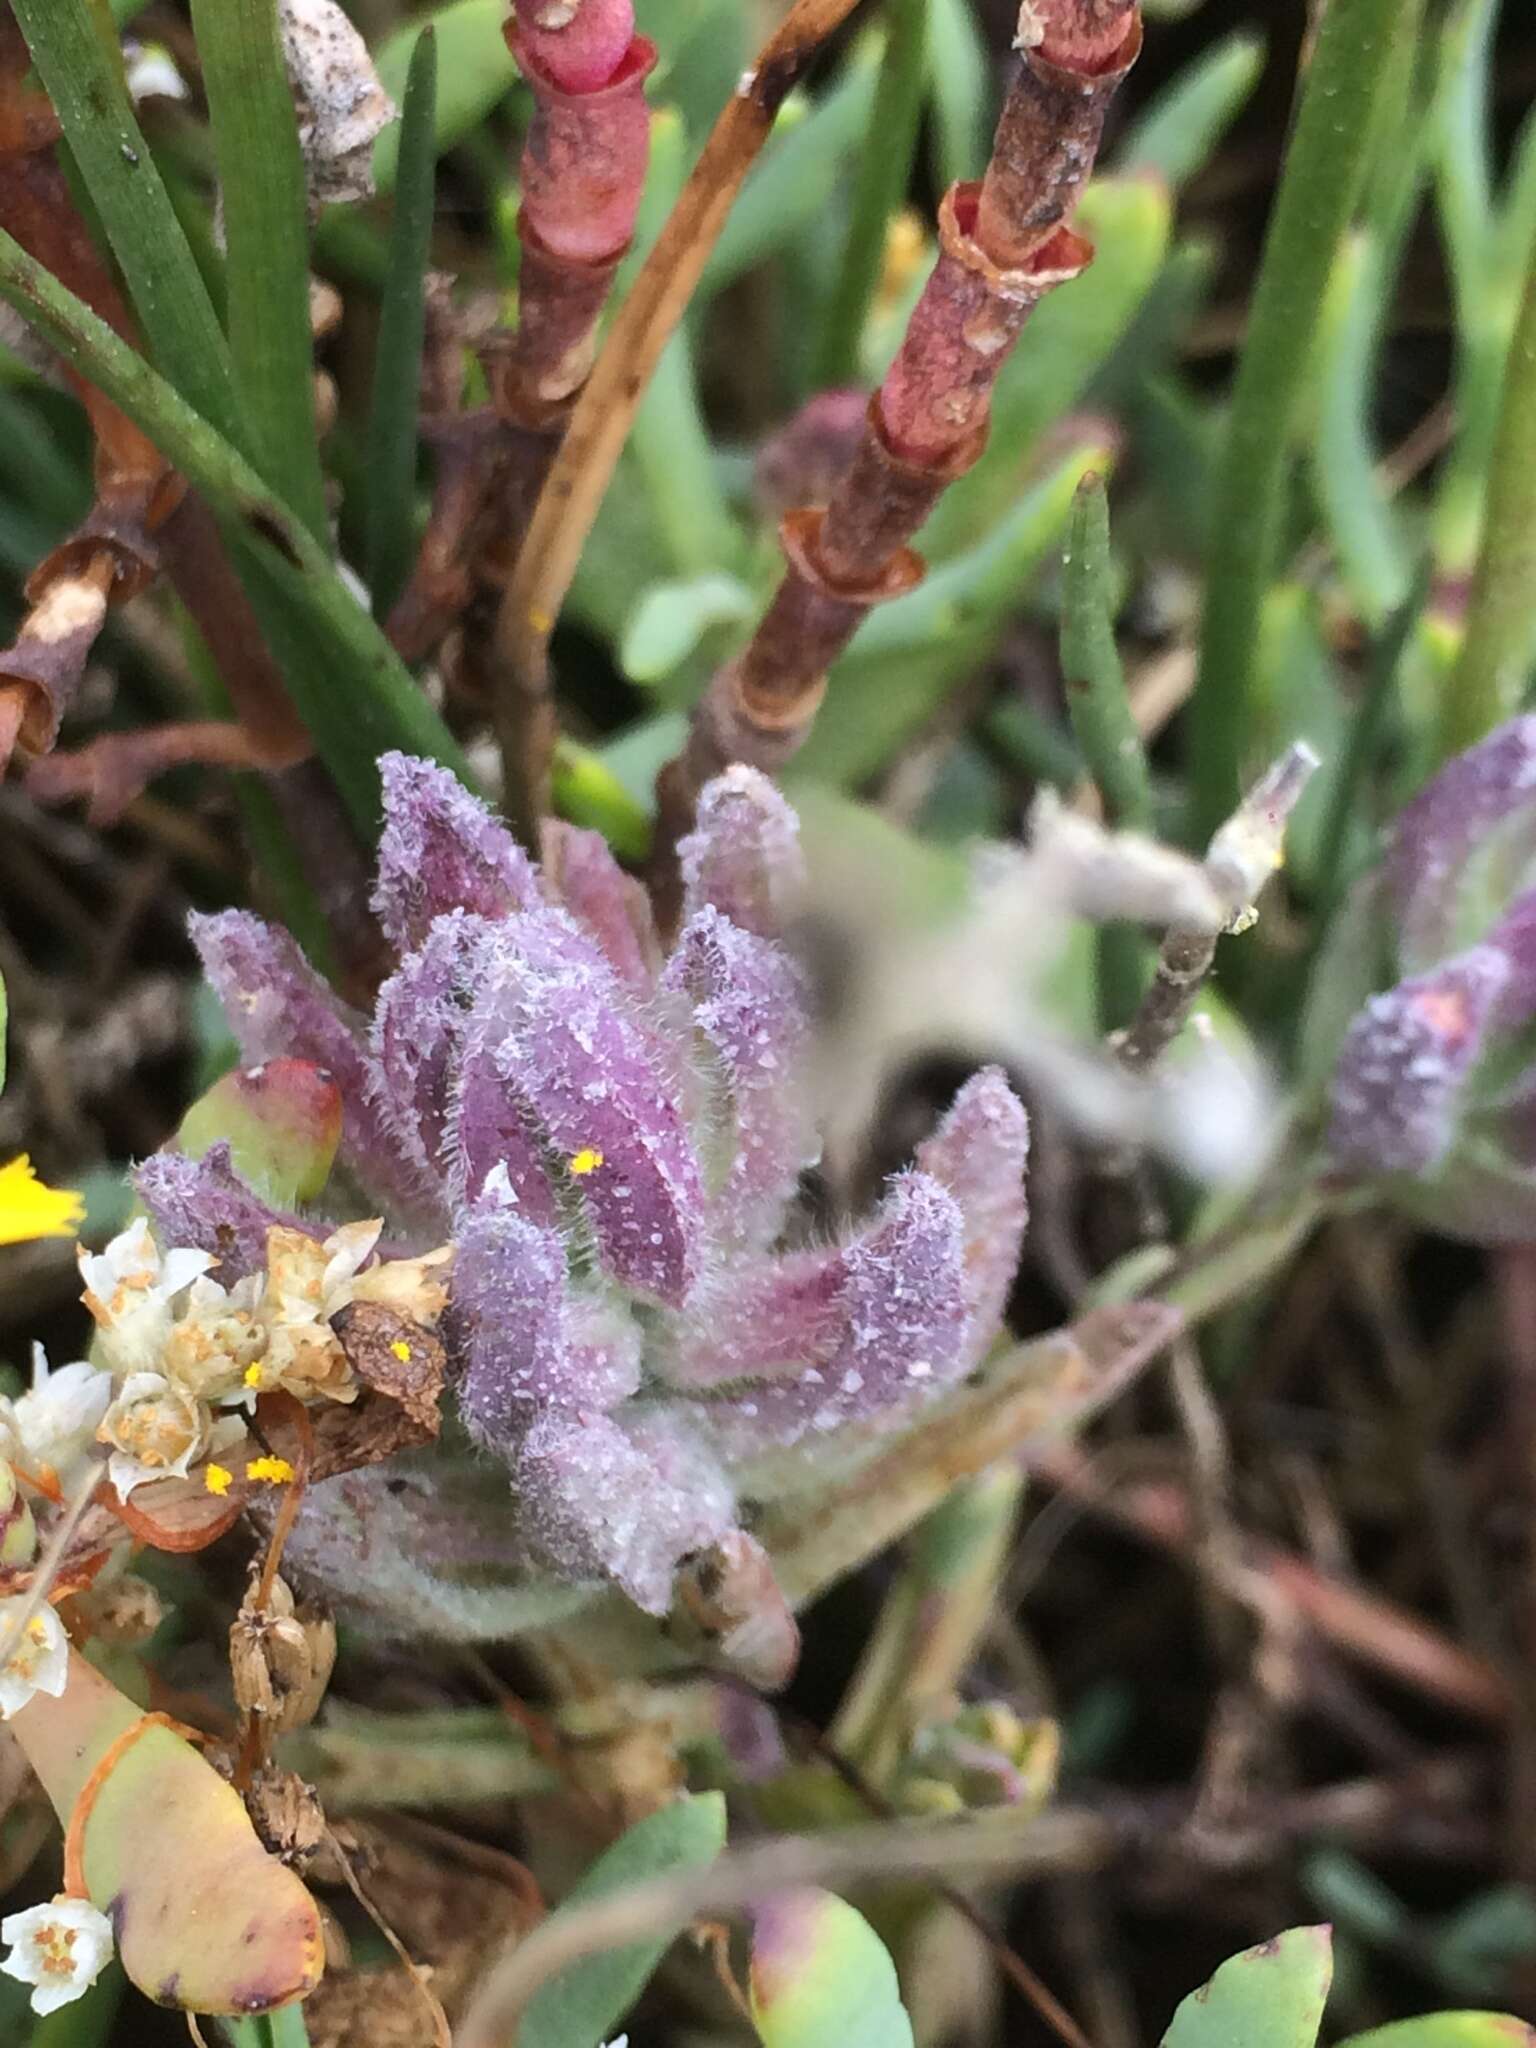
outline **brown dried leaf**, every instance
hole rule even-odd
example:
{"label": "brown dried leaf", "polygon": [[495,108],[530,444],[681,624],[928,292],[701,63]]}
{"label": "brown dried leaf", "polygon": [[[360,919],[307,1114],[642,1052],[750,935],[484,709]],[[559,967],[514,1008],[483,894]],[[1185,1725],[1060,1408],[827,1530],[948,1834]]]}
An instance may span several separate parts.
{"label": "brown dried leaf", "polygon": [[446,1356],[442,1343],[431,1330],[379,1302],[353,1301],[333,1319],[332,1326],[355,1373],[368,1388],[397,1404],[422,1433],[422,1440],[435,1439],[440,1427],[440,1405],[445,1382]]}

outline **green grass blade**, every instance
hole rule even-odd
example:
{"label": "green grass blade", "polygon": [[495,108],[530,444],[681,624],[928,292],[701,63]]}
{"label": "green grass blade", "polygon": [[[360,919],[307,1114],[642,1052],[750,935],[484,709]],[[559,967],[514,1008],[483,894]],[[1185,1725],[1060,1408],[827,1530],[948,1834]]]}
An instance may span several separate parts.
{"label": "green grass blade", "polygon": [[298,513],[317,540],[326,540],[328,523],[314,407],[306,179],[280,41],[276,0],[191,0],[191,11],[209,107],[222,192],[227,251],[228,327],[242,444],[273,488]]}
{"label": "green grass blade", "polygon": [[150,366],[9,237],[0,232],[0,295],[146,432],[166,456],[215,505],[288,680],[296,704],[359,827],[371,835],[378,824],[377,756],[391,746],[433,756],[471,780],[458,745],[373,622],[339,580],[323,548],[245,459]]}
{"label": "green grass blade", "polygon": [[987,119],[991,65],[970,0],[930,0],[928,15],[928,85],[934,129],[933,172],[938,188],[981,175],[987,152]]}
{"label": "green grass blade", "polygon": [[928,0],[887,0],[885,48],[872,105],[868,134],[858,160],[843,256],[819,339],[814,381],[823,387],[854,381],[859,372],[861,338],[883,267],[888,223],[905,200],[917,138],[925,78]]}
{"label": "green grass blade", "polygon": [[1536,252],[1533,248],[1521,313],[1512,343],[1489,474],[1483,536],[1472,592],[1462,653],[1442,707],[1440,753],[1445,757],[1477,741],[1495,724],[1520,709],[1536,658]]}
{"label": "green grass blade", "polygon": [[201,276],[129,101],[120,61],[99,32],[89,0],[13,0],[15,14],[121,269],[155,364],[207,420],[228,434],[236,417],[228,347]]}
{"label": "green grass blade", "polygon": [[1378,92],[1390,69],[1401,0],[1335,0],[1324,18],[1317,38],[1252,300],[1248,334],[1237,372],[1215,499],[1199,674],[1191,716],[1192,840],[1203,844],[1234,808],[1244,770],[1254,684],[1254,654],[1264,597],[1276,564],[1287,504],[1291,448],[1330,272],[1365,171]]}
{"label": "green grass blade", "polygon": [[424,280],[429,257],[435,198],[435,129],[438,71],[437,33],[429,26],[415,41],[404,95],[388,276],[381,309],[366,465],[368,579],[375,618],[385,617],[404,586],[414,552],[419,393],[425,318]]}
{"label": "green grass blade", "polygon": [[[434,154],[441,155],[471,134],[513,86],[519,76],[502,31],[507,12],[505,0],[457,0],[425,17],[439,44],[438,83],[434,121]],[[388,35],[376,53],[376,65],[382,84],[396,102],[403,104],[415,44],[425,29],[419,16],[408,21]],[[378,193],[388,195],[396,185],[403,130],[398,123],[383,132],[375,145],[373,170]]]}

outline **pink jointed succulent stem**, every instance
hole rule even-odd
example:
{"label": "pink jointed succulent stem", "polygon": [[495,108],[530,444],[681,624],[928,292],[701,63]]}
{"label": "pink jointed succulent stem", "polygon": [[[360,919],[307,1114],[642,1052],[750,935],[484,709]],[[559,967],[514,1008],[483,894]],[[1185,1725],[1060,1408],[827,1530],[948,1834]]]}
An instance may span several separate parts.
{"label": "pink jointed succulent stem", "polygon": [[498,411],[510,424],[540,427],[554,425],[588,373],[597,322],[620,260],[631,242],[648,160],[649,118],[643,87],[657,57],[653,44],[636,33],[628,0],[528,0],[507,24],[507,42],[535,96],[535,112],[522,156],[519,232],[523,250],[519,326],[507,349],[492,360],[492,386]]}
{"label": "pink jointed succulent stem", "polygon": [[1026,0],[1018,26],[1022,62],[1005,104],[983,180],[954,186],[940,206],[940,255],[889,373],[869,407],[857,447],[822,504],[791,509],[780,523],[787,572],[751,643],[716,676],[699,707],[683,754],[664,769],[659,788],[662,828],[657,884],[670,907],[678,887],[669,851],[686,827],[701,786],[735,758],[774,771],[800,746],[818,709],[826,672],[872,606],[909,590],[924,571],[909,544],[945,488],[974,464],[985,446],[992,389],[1033,308],[1049,290],[1081,273],[1093,251],[1066,223],[1094,163],[1109,101],[1140,50],[1141,28],[1137,0]]}

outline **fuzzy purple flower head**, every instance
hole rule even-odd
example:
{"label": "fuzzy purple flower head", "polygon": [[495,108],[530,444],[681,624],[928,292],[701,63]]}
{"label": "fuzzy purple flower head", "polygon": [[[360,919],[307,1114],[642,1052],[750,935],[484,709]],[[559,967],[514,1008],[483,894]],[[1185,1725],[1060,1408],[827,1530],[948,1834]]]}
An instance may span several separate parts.
{"label": "fuzzy purple flower head", "polygon": [[1345,1036],[1333,1078],[1329,1146],[1334,1161],[1347,1173],[1384,1179],[1404,1205],[1447,1233],[1486,1243],[1536,1238],[1536,715],[1515,718],[1445,766],[1399,816],[1381,873],[1370,884],[1361,906],[1374,924],[1392,931],[1400,980],[1364,1003]]}
{"label": "fuzzy purple flower head", "polygon": [[[459,1420],[478,1453],[474,1481],[483,1497],[488,1468],[510,1476],[503,1517],[533,1586],[617,1585],[647,1613],[708,1609],[716,1641],[735,1636],[758,1673],[784,1675],[795,1633],[764,1554],[741,1524],[752,1503],[856,1462],[979,1363],[997,1335],[1025,1224],[1026,1116],[999,1072],[977,1074],[869,1219],[832,1243],[786,1248],[801,1175],[818,1153],[799,1084],[810,1027],[800,969],[778,936],[799,880],[796,819],[769,782],[736,768],[708,787],[682,855],[686,903],[677,942],[664,954],[645,897],[595,834],[553,824],[537,869],[493,817],[443,769],[395,754],[382,761],[386,813],[374,905],[399,961],[368,1018],[346,1012],[284,934],[239,911],[193,921],[194,940],[247,1061],[311,1060],[334,1076],[343,1102],[338,1168],[358,1209],[383,1216],[390,1249],[455,1248],[447,1333]],[[429,1571],[473,1576],[476,1560],[455,1557],[424,1461],[400,1478],[358,1472],[313,1489],[290,1551],[345,1598],[384,1556],[397,1571],[390,1590],[361,1594],[388,1621],[431,1633]],[[165,1153],[139,1170],[142,1198],[185,1242],[200,1213],[227,1217],[237,1192],[225,1151],[208,1163]],[[491,1632],[462,1606],[440,1631]],[[244,1221],[260,1197],[241,1191]]]}

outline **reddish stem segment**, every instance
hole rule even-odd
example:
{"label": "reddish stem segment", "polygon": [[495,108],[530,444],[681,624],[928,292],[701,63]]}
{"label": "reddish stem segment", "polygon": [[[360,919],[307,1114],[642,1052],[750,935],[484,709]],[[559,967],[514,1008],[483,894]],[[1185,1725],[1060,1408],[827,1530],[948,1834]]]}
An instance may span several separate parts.
{"label": "reddish stem segment", "polygon": [[[390,621],[390,635],[409,660],[426,656],[459,617],[467,621],[460,663],[467,673],[484,667],[486,652],[473,608],[477,596],[504,580],[594,358],[598,325],[618,268],[632,241],[649,156],[649,116],[643,89],[656,60],[655,45],[635,32],[632,0],[519,0],[505,35],[536,105],[521,162],[519,317],[515,331],[497,333],[480,347],[493,403],[485,413],[439,419],[427,428],[439,445],[438,483],[426,538],[413,576]],[[525,736],[529,754],[546,752],[552,739],[545,720]]]}
{"label": "reddish stem segment", "polygon": [[661,772],[658,887],[664,913],[674,907],[676,841],[689,825],[702,783],[737,759],[774,771],[792,755],[809,731],[825,687],[826,672],[871,606],[913,587],[924,566],[909,544],[946,486],[970,468],[985,447],[993,387],[1033,308],[1048,290],[1080,274],[1092,248],[1065,223],[1093,167],[1109,101],[1140,50],[1141,26],[1137,0],[1027,0],[1019,19],[1023,62],[1006,100],[983,181],[953,186],[940,207],[940,257],[910,321],[904,342],[868,411],[863,436],[824,508],[803,507],[786,514],[780,530],[788,568],[778,591],[748,647],[715,676],[695,715],[685,752]]}

